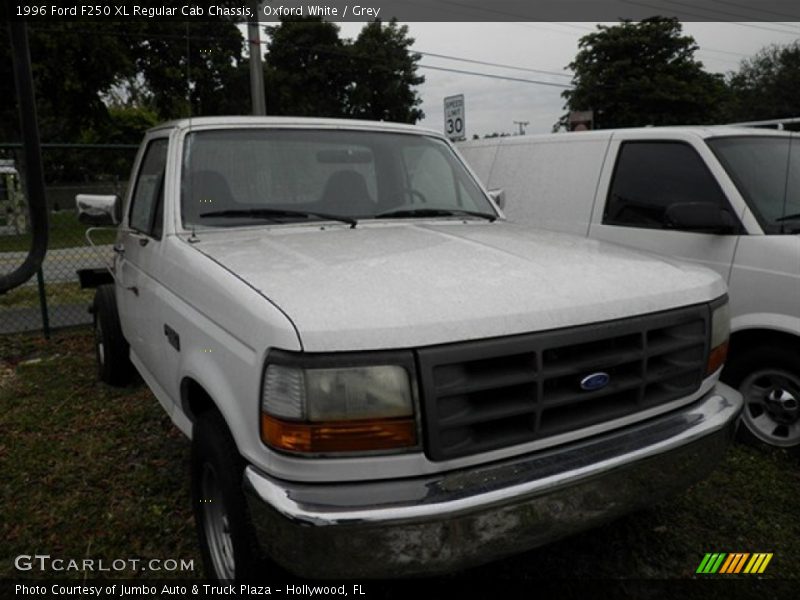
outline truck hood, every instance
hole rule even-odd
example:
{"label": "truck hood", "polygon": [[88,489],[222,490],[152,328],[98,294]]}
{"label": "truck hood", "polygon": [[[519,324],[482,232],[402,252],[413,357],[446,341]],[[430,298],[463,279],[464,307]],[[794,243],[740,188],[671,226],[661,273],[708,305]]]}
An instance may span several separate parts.
{"label": "truck hood", "polygon": [[359,224],[354,230],[344,226],[288,226],[241,230],[203,231],[194,247],[239,277],[279,307],[294,322],[304,351],[346,351],[412,347],[538,331],[633,316],[711,300],[727,291],[721,278],[712,271],[580,237],[526,228],[505,222],[438,221]]}

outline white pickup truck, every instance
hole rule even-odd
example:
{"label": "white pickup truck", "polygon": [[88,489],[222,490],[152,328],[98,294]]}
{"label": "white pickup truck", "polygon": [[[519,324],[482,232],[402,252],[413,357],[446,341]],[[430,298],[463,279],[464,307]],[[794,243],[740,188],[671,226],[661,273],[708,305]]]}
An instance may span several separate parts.
{"label": "white pickup truck", "polygon": [[148,131],[138,154],[126,198],[81,195],[76,200],[84,222],[119,222],[113,268],[108,275],[83,278],[98,285],[94,307],[99,376],[108,383],[125,383],[135,367],[179,429],[192,439],[192,495],[202,553],[209,577],[243,580],[263,572],[264,563],[308,577],[372,577],[453,570],[528,549],[658,501],[701,478],[719,461],[731,438],[743,403],[738,392],[718,382],[727,347],[729,322],[725,284],[718,275],[702,267],[653,258],[611,245],[558,233],[533,232],[506,222],[494,201],[439,133],[400,124],[225,116],[170,122]]}

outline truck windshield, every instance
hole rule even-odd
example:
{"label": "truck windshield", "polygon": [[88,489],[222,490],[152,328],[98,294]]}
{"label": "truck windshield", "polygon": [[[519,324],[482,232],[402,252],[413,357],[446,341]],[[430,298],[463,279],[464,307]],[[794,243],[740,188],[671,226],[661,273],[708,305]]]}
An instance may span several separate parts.
{"label": "truck windshield", "polygon": [[751,136],[725,137],[709,139],[708,143],[767,233],[774,234],[800,232],[800,148],[794,135]]}
{"label": "truck windshield", "polygon": [[181,187],[182,220],[184,227],[225,227],[251,225],[255,222],[283,223],[335,219],[350,222],[354,219],[389,218],[496,218],[496,213],[488,200],[447,144],[435,138],[416,134],[328,129],[276,129],[251,128],[191,132],[186,138],[183,156]]}

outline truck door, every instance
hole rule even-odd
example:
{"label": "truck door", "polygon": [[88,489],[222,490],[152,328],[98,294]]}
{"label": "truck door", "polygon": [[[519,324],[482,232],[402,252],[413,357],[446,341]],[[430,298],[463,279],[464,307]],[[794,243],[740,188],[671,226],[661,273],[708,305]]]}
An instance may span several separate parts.
{"label": "truck door", "polygon": [[158,329],[163,320],[159,316],[158,294],[160,258],[162,248],[164,189],[164,184],[168,142],[167,138],[156,138],[148,143],[139,165],[127,217],[127,225],[122,234],[117,251],[120,255],[118,266],[119,280],[118,302],[123,323],[123,330],[133,353],[147,372],[153,377],[157,372],[163,350],[164,333]]}
{"label": "truck door", "polygon": [[695,206],[700,210],[705,203],[727,211],[737,231],[741,231],[740,214],[730,204],[717,179],[697,149],[685,140],[624,140],[613,142],[608,156],[616,158],[608,163],[600,183],[590,230],[590,237],[642,249],[664,255],[700,263],[715,270],[728,281],[739,236],[735,231],[728,234],[707,233],[675,227],[667,218],[667,209],[678,203]]}

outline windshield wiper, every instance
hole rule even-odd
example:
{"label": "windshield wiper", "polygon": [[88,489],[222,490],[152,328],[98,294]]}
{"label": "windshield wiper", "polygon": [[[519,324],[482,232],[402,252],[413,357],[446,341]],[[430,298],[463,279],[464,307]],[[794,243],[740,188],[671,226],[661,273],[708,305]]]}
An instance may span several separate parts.
{"label": "windshield wiper", "polygon": [[782,217],[775,219],[776,222],[780,222],[796,220],[800,220],[800,213],[796,213],[794,214],[786,215]]}
{"label": "windshield wiper", "polygon": [[376,214],[373,218],[394,218],[417,217],[465,216],[470,216],[487,219],[488,221],[493,222],[497,219],[497,215],[475,211],[456,209],[426,208],[420,208],[418,209],[400,209],[387,211]]}
{"label": "windshield wiper", "polygon": [[247,217],[264,218],[276,220],[282,217],[304,217],[302,218],[316,217],[320,219],[337,221],[349,224],[351,229],[356,227],[358,221],[354,218],[311,211],[301,211],[281,209],[263,208],[253,208],[249,209],[230,209],[201,213],[199,217],[219,217],[228,218]]}

